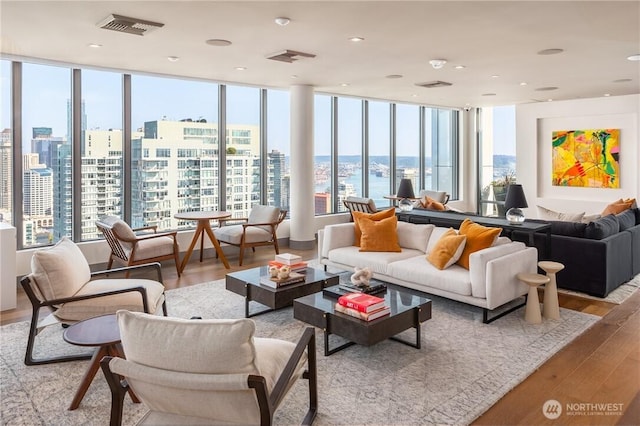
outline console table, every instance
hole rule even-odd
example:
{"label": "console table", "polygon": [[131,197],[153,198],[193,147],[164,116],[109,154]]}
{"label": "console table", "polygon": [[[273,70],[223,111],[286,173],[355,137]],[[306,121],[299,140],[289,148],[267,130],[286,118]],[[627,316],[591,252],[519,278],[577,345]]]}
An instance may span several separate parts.
{"label": "console table", "polygon": [[528,245],[534,248],[534,234],[538,232],[546,232],[546,238],[545,242],[547,253],[551,253],[551,224],[547,222],[538,220],[528,219],[519,224],[512,223],[504,218],[479,216],[455,212],[445,211],[438,211],[414,208],[412,211],[402,211],[398,210],[396,213],[398,220],[420,224],[433,224],[437,226],[459,228],[461,224],[465,219],[469,219],[478,224],[491,227],[497,227],[501,228],[509,234],[513,231],[519,231],[528,234]]}

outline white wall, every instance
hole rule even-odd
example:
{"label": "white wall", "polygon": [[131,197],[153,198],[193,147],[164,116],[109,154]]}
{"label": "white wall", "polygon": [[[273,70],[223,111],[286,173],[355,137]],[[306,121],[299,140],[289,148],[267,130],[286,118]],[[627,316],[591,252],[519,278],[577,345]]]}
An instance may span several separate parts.
{"label": "white wall", "polygon": [[[542,102],[516,106],[516,132],[517,178],[524,188],[529,207],[525,212],[526,216],[532,218],[538,217],[536,205],[563,212],[585,212],[589,214],[600,213],[608,203],[621,198],[635,198],[640,200],[640,95],[609,97],[564,101]],[[552,186],[551,181],[551,156],[552,151],[551,136],[553,131],[560,130],[591,129],[596,128],[620,128],[620,189],[582,188]]]}

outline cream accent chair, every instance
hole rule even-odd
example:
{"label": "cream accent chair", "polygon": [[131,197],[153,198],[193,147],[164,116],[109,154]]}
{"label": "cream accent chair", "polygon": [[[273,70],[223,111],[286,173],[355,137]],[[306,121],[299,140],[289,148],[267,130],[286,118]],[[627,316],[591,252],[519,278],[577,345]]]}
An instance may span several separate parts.
{"label": "cream accent chair", "polygon": [[449,198],[449,194],[446,193],[446,191],[437,191],[425,190],[421,190],[419,194],[419,197],[427,196],[432,199],[444,205],[448,204]]}
{"label": "cream accent chair", "polygon": [[[219,227],[213,230],[216,239],[220,242],[239,247],[239,266],[242,266],[244,251],[245,248],[251,248],[255,253],[255,247],[273,245],[276,253],[279,254],[279,250],[276,232],[279,224],[286,218],[287,211],[274,206],[254,205],[248,218],[232,218],[219,220]],[[242,222],[244,223],[229,225],[229,222]]]}
{"label": "cream accent chair", "polygon": [[124,398],[129,388],[150,410],[138,424],[161,425],[193,425],[216,424],[271,425],[274,413],[295,381],[300,377],[309,381],[309,407],[302,424],[312,424],[317,411],[317,384],[315,328],[307,327],[297,344],[277,339],[254,337],[255,323],[249,319],[192,319],[166,318],[146,314],[118,311],[117,316],[125,359],[108,357],[102,359],[101,366],[112,393],[111,426],[121,425]]}
{"label": "cream accent chair", "polygon": [[[174,260],[178,276],[180,276],[179,247],[177,241],[177,231],[158,233],[156,225],[133,229],[125,222],[116,216],[106,216],[96,222],[97,227],[103,234],[111,249],[107,269],[111,268],[114,261],[123,265],[130,266],[167,260]],[[135,234],[141,231],[151,231],[143,234]]]}
{"label": "cream accent chair", "polygon": [[[75,243],[65,237],[52,247],[35,251],[31,260],[31,273],[21,279],[21,283],[32,305],[32,316],[25,358],[25,365],[43,364],[91,358],[91,354],[72,355],[35,359],[33,353],[36,336],[44,327],[58,323],[65,325],[86,319],[115,312],[120,309],[126,309],[154,313],[159,312],[161,306],[164,316],[167,313],[160,264],[156,263],[96,272],[92,273],[84,255]],[[107,274],[116,276],[135,271],[137,273],[152,272],[156,279],[128,278],[114,278],[94,279]],[[45,307],[51,309],[53,314],[39,321],[39,310]]]}
{"label": "cream accent chair", "polygon": [[[349,196],[343,201],[344,206],[348,209],[350,213],[354,211],[362,212],[367,213],[374,213],[378,210],[373,199]],[[353,221],[353,215],[351,214],[351,221]]]}

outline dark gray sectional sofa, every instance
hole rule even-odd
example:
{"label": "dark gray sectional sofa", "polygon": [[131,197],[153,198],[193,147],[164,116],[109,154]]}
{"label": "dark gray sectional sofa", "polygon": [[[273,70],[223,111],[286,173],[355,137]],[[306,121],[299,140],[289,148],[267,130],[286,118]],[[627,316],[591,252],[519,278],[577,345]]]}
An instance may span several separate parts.
{"label": "dark gray sectional sofa", "polygon": [[[640,209],[634,208],[619,214],[602,217],[588,224],[572,222],[551,221],[551,253],[545,250],[546,234],[535,235],[535,245],[538,250],[540,260],[551,260],[565,264],[565,268],[557,274],[558,287],[581,292],[598,297],[606,297],[611,291],[640,273]],[[511,236],[513,240],[527,241],[528,235],[515,231]]]}

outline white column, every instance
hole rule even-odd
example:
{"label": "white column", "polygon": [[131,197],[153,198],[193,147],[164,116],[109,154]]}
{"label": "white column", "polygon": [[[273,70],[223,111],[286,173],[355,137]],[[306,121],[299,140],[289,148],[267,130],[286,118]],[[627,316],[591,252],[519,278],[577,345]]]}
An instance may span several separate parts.
{"label": "white column", "polygon": [[314,91],[312,86],[304,85],[291,86],[290,93],[291,152],[290,165],[291,174],[290,185],[291,194],[290,199],[290,247],[296,249],[311,249],[315,247],[315,236],[314,219],[315,215],[314,190],[314,143],[313,139],[314,117]]}

